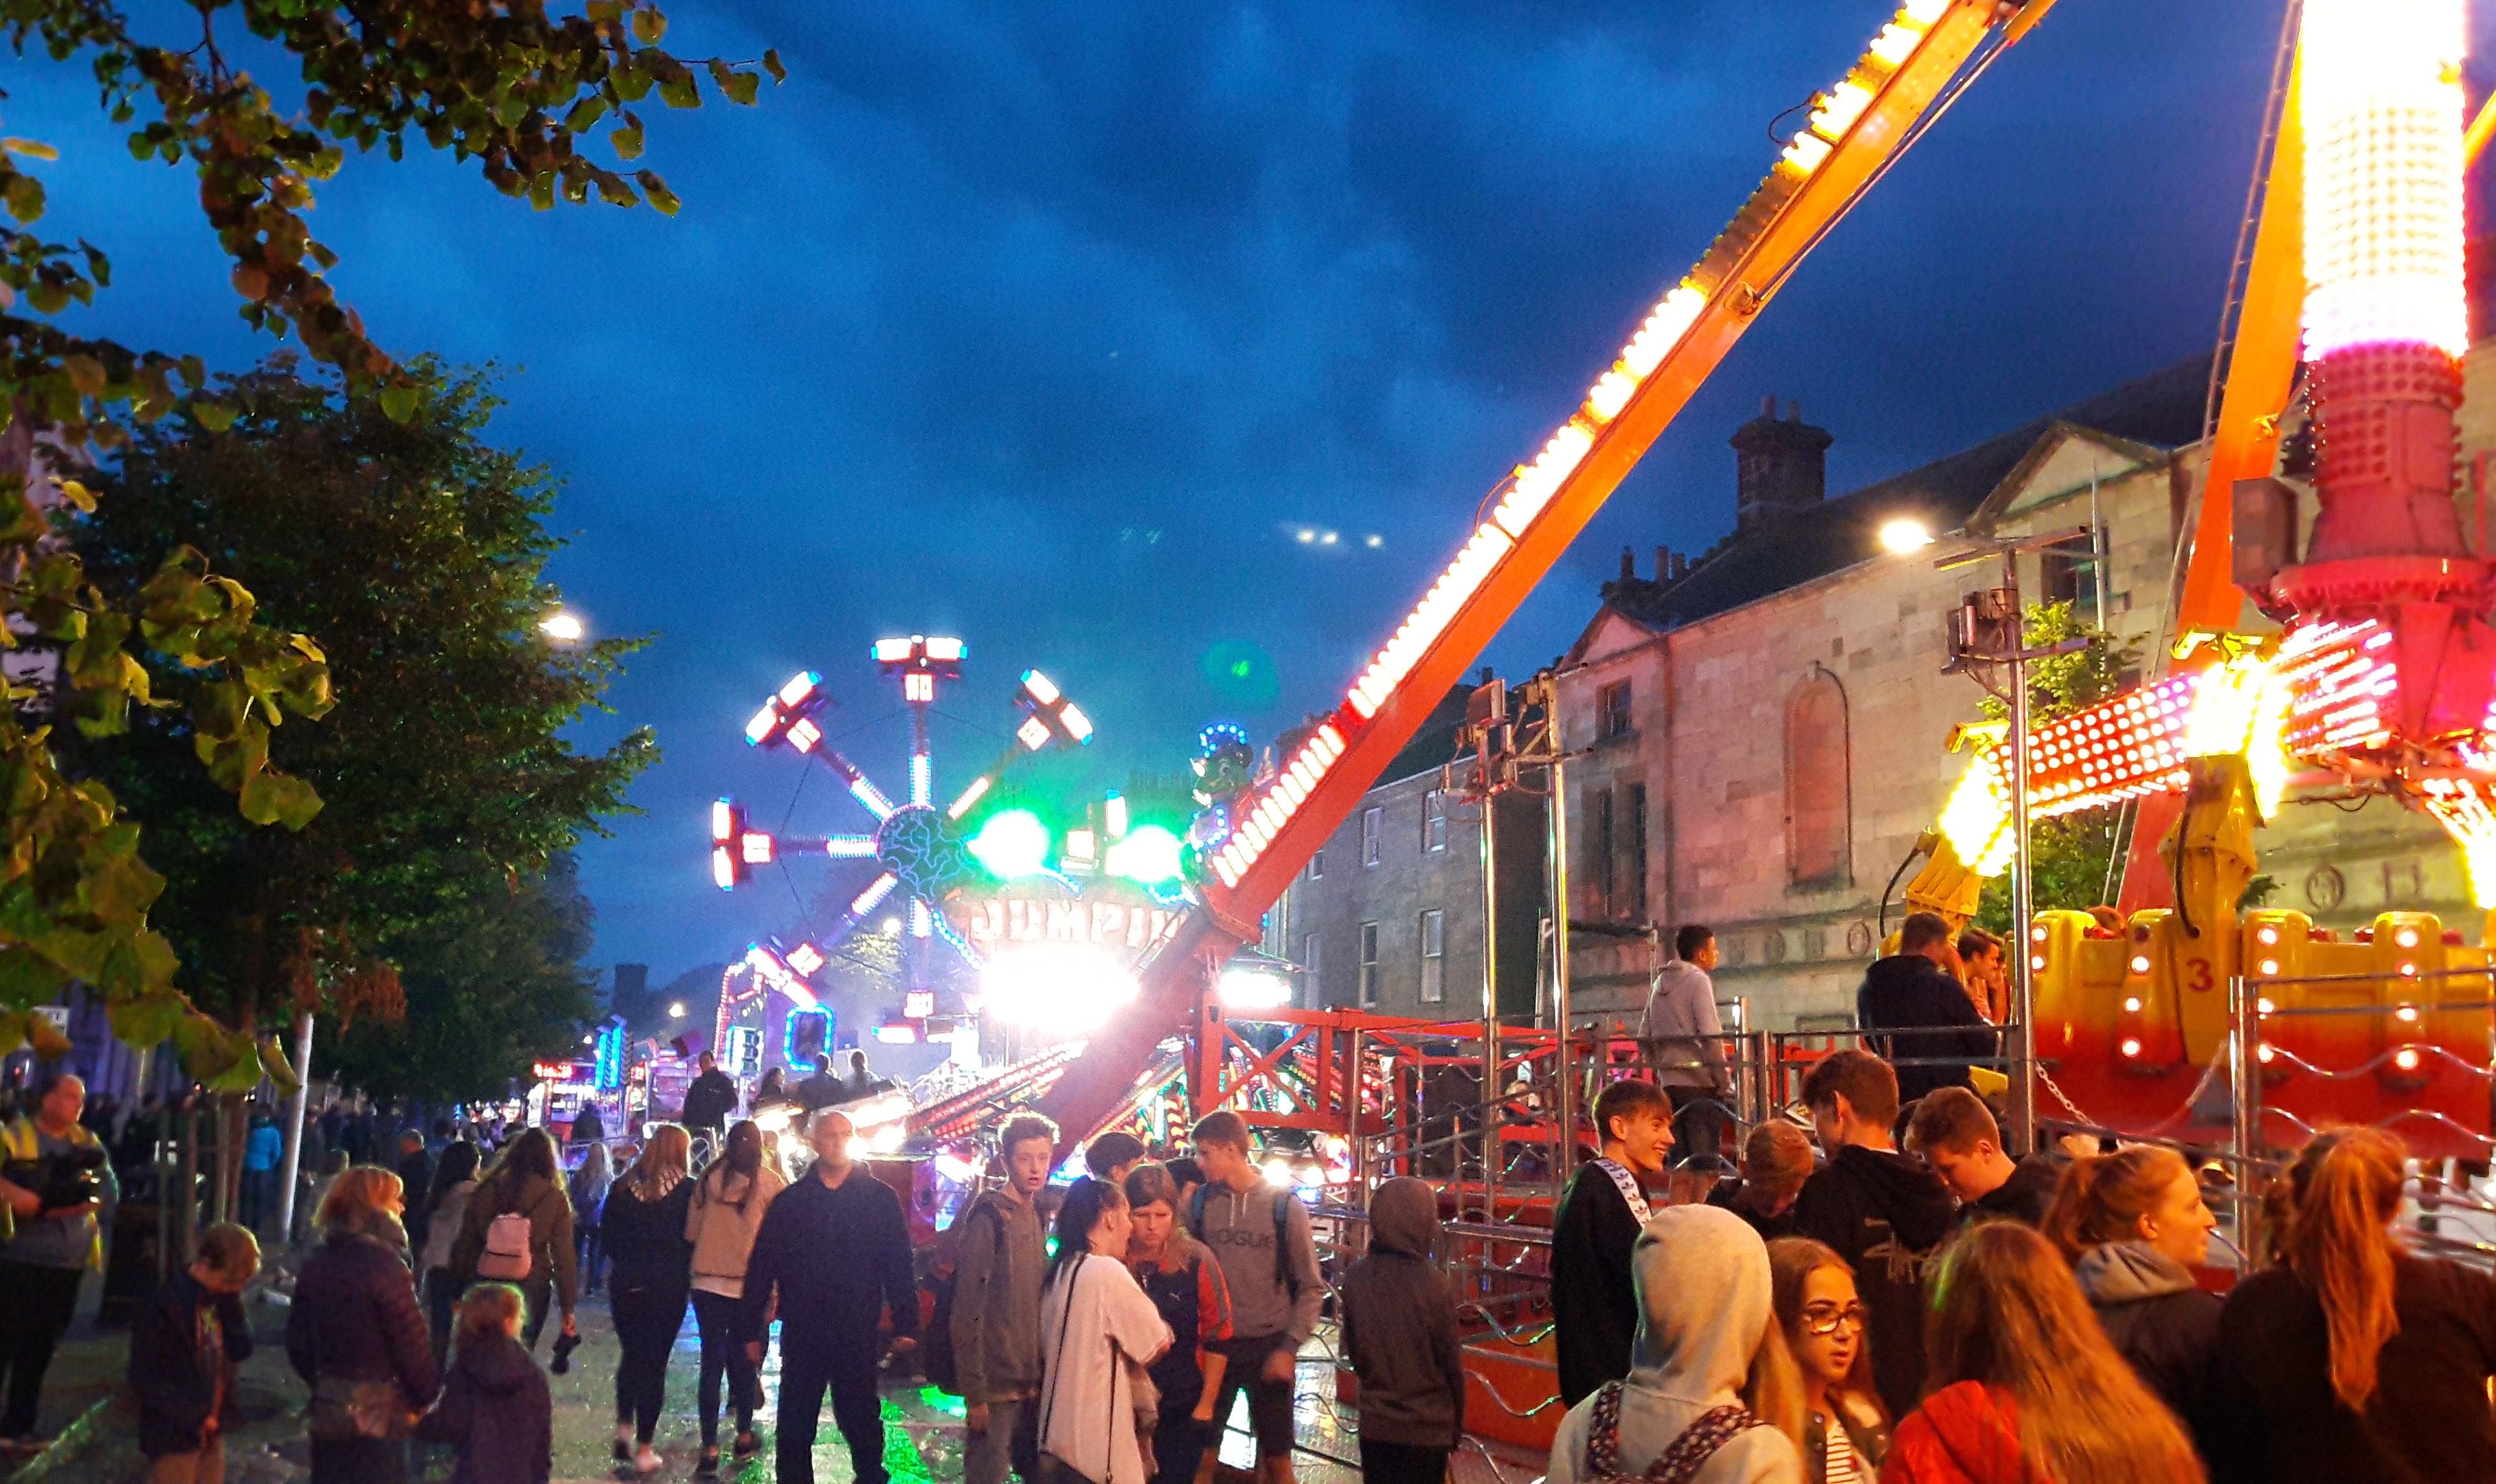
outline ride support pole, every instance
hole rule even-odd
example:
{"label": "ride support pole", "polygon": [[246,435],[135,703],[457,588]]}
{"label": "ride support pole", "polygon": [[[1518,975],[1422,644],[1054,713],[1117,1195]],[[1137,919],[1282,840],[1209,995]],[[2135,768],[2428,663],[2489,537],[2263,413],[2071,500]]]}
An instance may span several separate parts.
{"label": "ride support pole", "polygon": [[295,1026],[294,1067],[298,1083],[290,1100],[281,1165],[281,1190],[278,1211],[278,1242],[282,1247],[291,1241],[300,1166],[303,1132],[311,1082],[309,1067],[312,1044],[314,1017],[309,1010],[297,1010]]}

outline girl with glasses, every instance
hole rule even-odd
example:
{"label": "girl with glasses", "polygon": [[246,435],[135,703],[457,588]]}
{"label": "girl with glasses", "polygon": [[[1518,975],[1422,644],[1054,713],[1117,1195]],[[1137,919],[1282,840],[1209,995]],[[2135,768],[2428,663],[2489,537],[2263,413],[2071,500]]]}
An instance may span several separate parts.
{"label": "girl with glasses", "polygon": [[1800,1372],[1806,1407],[1804,1457],[1807,1484],[1872,1484],[1888,1447],[1888,1418],[1873,1383],[1866,1312],[1858,1297],[1852,1269],[1830,1247],[1807,1238],[1784,1238],[1768,1243],[1773,1311]]}

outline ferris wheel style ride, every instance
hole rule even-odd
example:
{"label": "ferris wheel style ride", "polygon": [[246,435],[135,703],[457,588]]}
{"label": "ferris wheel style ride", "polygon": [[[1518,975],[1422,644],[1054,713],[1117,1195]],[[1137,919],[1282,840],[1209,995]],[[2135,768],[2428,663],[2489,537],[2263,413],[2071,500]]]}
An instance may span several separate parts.
{"label": "ferris wheel style ride", "polygon": [[711,855],[713,883],[726,892],[750,881],[755,868],[805,857],[872,861],[879,870],[826,932],[776,951],[757,943],[747,957],[764,976],[796,997],[829,960],[830,950],[879,912],[893,912],[906,923],[905,972],[909,988],[918,993],[931,984],[933,943],[940,940],[976,967],[981,955],[944,917],[944,897],[973,876],[973,842],[965,837],[961,822],[1015,761],[1051,747],[1086,747],[1095,733],[1091,720],[1054,682],[1036,668],[1023,671],[1014,696],[1019,722],[1002,756],[943,806],[936,804],[930,723],[939,684],[960,681],[968,646],[958,637],[917,635],[878,639],[869,651],[884,677],[899,680],[912,734],[907,791],[897,802],[827,739],[819,717],[832,700],[818,670],[793,675],[748,721],[744,734],[750,747],[795,752],[827,767],[874,821],[869,831],[820,836],[782,836],[755,827],[745,809],[730,796],[712,804]]}

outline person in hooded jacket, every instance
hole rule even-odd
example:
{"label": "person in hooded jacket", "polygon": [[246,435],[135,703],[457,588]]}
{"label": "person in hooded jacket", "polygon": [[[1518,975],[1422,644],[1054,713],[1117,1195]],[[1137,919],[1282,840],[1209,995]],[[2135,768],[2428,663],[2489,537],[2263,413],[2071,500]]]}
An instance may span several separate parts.
{"label": "person in hooded jacket", "polygon": [[1869,1044],[1887,1058],[1916,1064],[1895,1066],[1901,1102],[1910,1105],[1940,1086],[1969,1087],[1968,1064],[1995,1056],[2000,1037],[1979,1013],[1956,974],[1955,953],[1949,922],[1933,912],[1908,914],[1901,925],[1897,954],[1874,962],[1857,992],[1857,1022],[1865,1031],[1895,1033],[1872,1037]]}
{"label": "person in hooded jacket", "polygon": [[1607,1383],[1571,1408],[1558,1427],[1547,1464],[1546,1484],[1580,1484],[1619,1476],[1636,1478],[1675,1449],[1704,1460],[1682,1476],[1691,1484],[1802,1484],[1802,1392],[1798,1375],[1774,1321],[1768,1252],[1757,1233],[1729,1211],[1686,1204],[1658,1212],[1637,1238],[1632,1257],[1638,1319],[1628,1379]]}
{"label": "person in hooded jacket", "polygon": [[1810,1068],[1802,1092],[1829,1163],[1806,1182],[1794,1206],[1794,1231],[1831,1247],[1853,1271],[1867,1312],[1877,1388],[1892,1415],[1904,1414],[1921,1396],[1924,1370],[1922,1283],[1925,1263],[1950,1230],[1954,1213],[1950,1194],[1937,1173],[1898,1153],[1891,1132],[1897,1114],[1897,1079],[1888,1064],[1864,1052],[1850,1049],[1833,1052]]}
{"label": "person in hooded jacket", "polygon": [[1363,1478],[1369,1484],[1440,1484],[1462,1435],[1466,1382],[1459,1345],[1456,1289],[1430,1260],[1440,1233],[1436,1190],[1422,1179],[1399,1176],[1382,1183],[1369,1197],[1369,1252],[1348,1270],[1339,1286],[1342,1348],[1358,1379],[1359,1443]]}
{"label": "person in hooded jacket", "polygon": [[2076,1159],[2065,1172],[2044,1230],[2073,1263],[2075,1278],[2118,1353],[2198,1438],[2208,1421],[2203,1394],[2211,1356],[2217,1341],[2222,1299],[2196,1286],[2192,1269],[2206,1260],[2209,1234],[2216,1224],[2192,1168],[2172,1149],[2137,1144],[2108,1155]]}
{"label": "person in hooded jacket", "polygon": [[1882,1484],[2203,1484],[2204,1470],[2181,1424],[2137,1377],[2109,1344],[2057,1250],[2042,1234],[2018,1221],[1993,1221],[1968,1227],[1940,1257],[1926,1340],[1929,1389],[1920,1406],[1899,1424],[1881,1471]]}
{"label": "person in hooded jacket", "polygon": [[311,1484],[399,1484],[407,1478],[406,1420],[437,1396],[439,1379],[422,1314],[416,1301],[404,1229],[397,1218],[404,1196],[396,1174],[377,1166],[352,1166],[331,1183],[315,1217],[323,1242],[303,1262],[290,1307],[286,1345],[291,1366],[314,1390],[309,1413]]}
{"label": "person in hooded jacket", "polygon": [[456,1353],[438,1405],[419,1422],[418,1437],[453,1445],[457,1459],[450,1484],[548,1484],[551,1472],[551,1401],[548,1381],[517,1336],[523,1319],[523,1295],[508,1283],[484,1283],[471,1290],[460,1303]]}
{"label": "person in hooded jacket", "polygon": [[2265,1214],[2278,1264],[2241,1280],[2224,1304],[2210,1376],[2208,1441],[2213,1474],[2228,1484],[2486,1484],[2496,1480],[2496,1412],[2487,1405],[2491,1376],[2496,1376],[2496,1276],[2408,1252],[2393,1232],[2402,1205],[2408,1149],[2395,1134],[2363,1128],[2327,1131],[2309,1142],[2287,1176],[2273,1184]]}

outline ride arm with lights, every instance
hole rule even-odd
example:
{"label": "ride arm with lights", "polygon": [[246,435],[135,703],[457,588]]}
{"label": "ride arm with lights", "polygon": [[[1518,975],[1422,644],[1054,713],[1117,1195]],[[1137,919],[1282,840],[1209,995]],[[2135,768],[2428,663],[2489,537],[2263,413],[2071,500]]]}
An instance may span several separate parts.
{"label": "ride arm with lights", "polygon": [[1317,724],[1267,785],[1243,802],[1229,839],[1208,850],[1202,903],[1144,969],[1139,1005],[1093,1039],[1044,1104],[1072,1141],[1111,1113],[1165,1036],[1208,1028],[1195,1017],[1220,1013],[1204,990],[1221,962],[1259,936],[1255,925],[1384,770],[1807,255],[1979,70],[2045,13],[2052,0],[1906,0],[1842,79],[1820,96],[1772,170],[1688,275],[1658,303],[1564,425],[1485,502],[1488,510],[1394,635],[1362,669],[1340,707]]}

